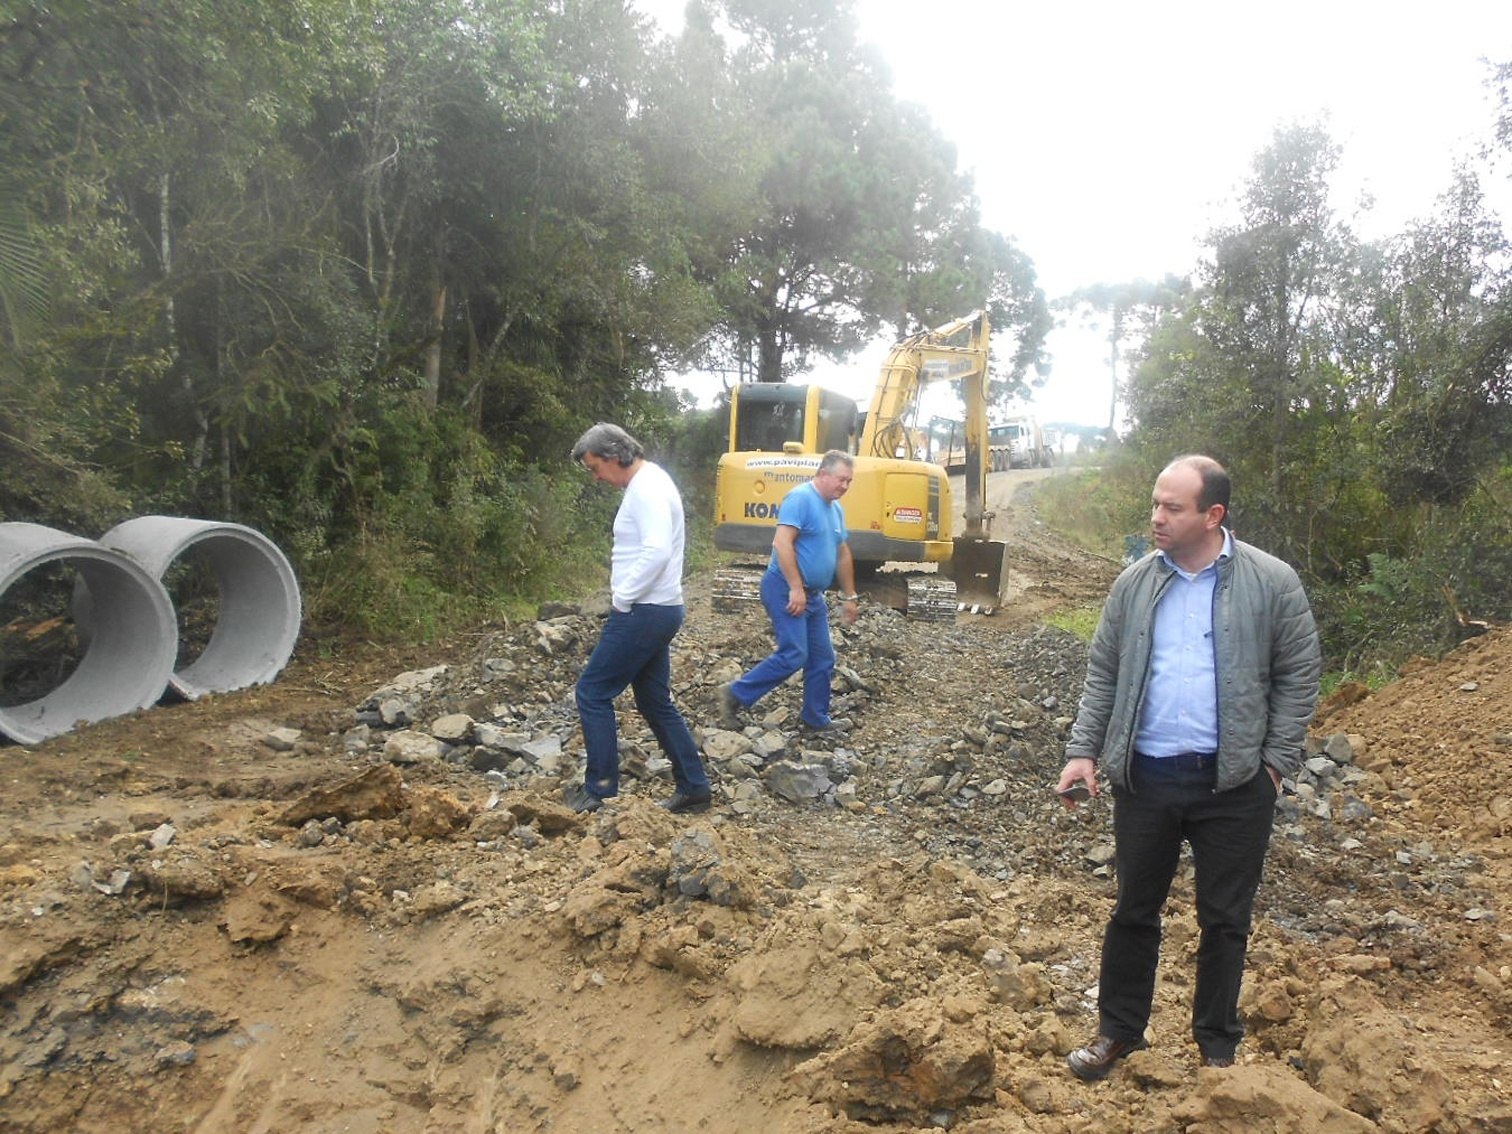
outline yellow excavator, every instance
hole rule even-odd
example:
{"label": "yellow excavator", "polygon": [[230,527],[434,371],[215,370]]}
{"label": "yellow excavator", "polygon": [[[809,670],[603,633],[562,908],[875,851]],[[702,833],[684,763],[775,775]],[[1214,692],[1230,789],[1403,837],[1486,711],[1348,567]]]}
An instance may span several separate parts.
{"label": "yellow excavator", "polygon": [[[732,389],[728,448],[717,465],[714,538],[717,549],[761,554],[770,549],[778,508],[788,489],[811,478],[824,451],[838,448],[856,455],[855,478],[842,501],[860,588],[878,598],[925,619],[952,618],[960,608],[990,614],[1001,601],[1005,544],[989,539],[990,515],[986,510],[989,325],[985,311],[899,341],[890,351],[880,371],[867,413],[859,421],[855,403],[823,387],[746,383]],[[958,387],[965,405],[965,532],[954,536],[951,484],[944,469],[926,460],[926,435],[916,424],[923,387],[945,381]],[[722,607],[750,599],[756,583],[733,572],[721,572],[715,598]],[[938,564],[935,575],[877,570],[885,564]]]}

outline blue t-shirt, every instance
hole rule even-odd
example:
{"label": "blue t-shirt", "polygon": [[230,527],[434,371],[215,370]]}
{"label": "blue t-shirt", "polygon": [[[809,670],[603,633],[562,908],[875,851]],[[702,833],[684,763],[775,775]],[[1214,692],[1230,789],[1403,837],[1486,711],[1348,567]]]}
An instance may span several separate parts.
{"label": "blue t-shirt", "polygon": [[[795,527],[799,531],[794,544],[798,567],[806,589],[822,589],[834,582],[839,545],[847,541],[848,536],[842,507],[838,501],[826,502],[809,481],[789,491],[779,506],[777,525]],[[769,560],[769,571],[780,574],[775,549]]]}

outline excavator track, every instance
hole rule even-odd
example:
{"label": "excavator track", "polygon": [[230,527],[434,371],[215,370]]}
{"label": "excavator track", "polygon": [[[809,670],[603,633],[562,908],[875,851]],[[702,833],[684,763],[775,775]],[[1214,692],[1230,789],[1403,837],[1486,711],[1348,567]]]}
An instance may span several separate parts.
{"label": "excavator track", "polygon": [[717,613],[739,613],[753,608],[761,610],[760,587],[762,570],[753,568],[725,568],[715,573],[710,604]]}
{"label": "excavator track", "polygon": [[931,578],[910,578],[907,584],[907,606],[906,615],[910,620],[931,621],[953,621],[958,610],[958,603],[955,583],[949,579]]}
{"label": "excavator track", "polygon": [[[958,610],[967,609],[958,599],[955,581],[933,575],[918,577],[891,575],[869,579],[860,583],[862,592],[871,599],[902,610],[910,620],[935,621],[953,621]],[[760,582],[764,569],[731,567],[718,570],[714,577],[710,603],[717,613],[736,613],[761,609]]]}

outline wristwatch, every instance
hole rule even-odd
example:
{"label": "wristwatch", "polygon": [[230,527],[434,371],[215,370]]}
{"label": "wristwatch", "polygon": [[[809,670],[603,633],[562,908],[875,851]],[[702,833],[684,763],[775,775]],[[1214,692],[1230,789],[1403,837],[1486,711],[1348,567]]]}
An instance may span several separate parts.
{"label": "wristwatch", "polygon": [[855,593],[846,595],[841,595],[840,597],[842,602],[846,603],[859,601],[860,595]]}

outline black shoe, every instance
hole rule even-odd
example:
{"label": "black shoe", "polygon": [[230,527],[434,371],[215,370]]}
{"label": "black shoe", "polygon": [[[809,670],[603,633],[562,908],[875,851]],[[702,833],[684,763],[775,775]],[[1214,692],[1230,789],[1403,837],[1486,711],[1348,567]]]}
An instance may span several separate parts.
{"label": "black shoe", "polygon": [[1142,1039],[1135,1041],[1123,1041],[1100,1035],[1086,1046],[1071,1052],[1067,1059],[1068,1067],[1075,1076],[1086,1081],[1100,1080],[1107,1076],[1119,1060],[1132,1052],[1146,1048],[1148,1044]]}
{"label": "black shoe", "polygon": [[842,739],[848,737],[854,722],[845,718],[836,718],[821,726],[815,726],[802,721],[802,733],[808,737]]}
{"label": "black shoe", "polygon": [[711,805],[711,796],[709,792],[695,793],[686,793],[680,790],[671,797],[659,802],[658,806],[667,811],[675,814],[682,813],[700,813],[708,811]]}
{"label": "black shoe", "polygon": [[721,727],[731,731],[740,731],[742,727],[738,712],[744,707],[733,693],[731,681],[719,686],[717,690],[718,713]]}
{"label": "black shoe", "polygon": [[604,802],[603,798],[589,792],[583,784],[575,783],[564,787],[562,794],[563,800],[570,809],[578,813],[587,813],[596,811],[602,808]]}
{"label": "black shoe", "polygon": [[1200,1061],[1202,1067],[1223,1068],[1233,1067],[1235,1060],[1233,1055],[1202,1054]]}

